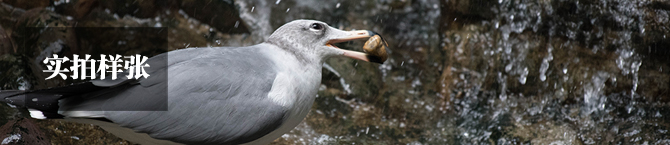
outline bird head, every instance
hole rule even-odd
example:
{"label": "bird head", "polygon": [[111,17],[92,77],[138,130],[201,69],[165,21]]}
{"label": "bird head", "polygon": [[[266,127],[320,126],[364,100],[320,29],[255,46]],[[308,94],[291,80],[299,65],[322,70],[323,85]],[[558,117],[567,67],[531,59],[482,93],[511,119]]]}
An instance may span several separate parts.
{"label": "bird head", "polygon": [[378,34],[368,30],[346,31],[334,28],[323,22],[312,20],[294,20],[294,21],[287,23],[280,27],[268,38],[267,42],[284,48],[297,54],[308,55],[313,55],[323,60],[333,56],[343,56],[370,62],[382,63],[385,61],[377,58],[381,58],[381,56],[375,56],[375,54],[368,54],[356,51],[341,49],[333,44],[368,38]]}

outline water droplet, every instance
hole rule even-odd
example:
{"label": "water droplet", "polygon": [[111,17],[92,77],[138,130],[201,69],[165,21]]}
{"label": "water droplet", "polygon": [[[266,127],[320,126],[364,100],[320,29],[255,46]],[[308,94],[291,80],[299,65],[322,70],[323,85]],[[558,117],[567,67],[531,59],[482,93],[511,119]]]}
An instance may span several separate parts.
{"label": "water droplet", "polygon": [[528,73],[528,69],[529,68],[525,67],[522,73],[519,78],[519,80],[521,84],[525,84],[527,79],[527,76],[529,72]]}
{"label": "water droplet", "polygon": [[251,8],[250,12],[254,12],[255,6]]}
{"label": "water droplet", "polygon": [[274,3],[277,4],[278,4],[282,1],[280,0],[278,0]]}
{"label": "water droplet", "polygon": [[287,14],[290,10],[290,8],[287,8],[286,12]]}
{"label": "water droplet", "polygon": [[338,3],[336,4],[336,8],[338,8],[342,5],[339,3]]}
{"label": "water droplet", "polygon": [[546,73],[549,67],[549,62],[553,60],[552,49],[550,46],[548,49],[548,54],[543,60],[540,69],[540,77],[541,81],[545,81],[546,79]]}
{"label": "water droplet", "polygon": [[238,28],[239,24],[239,21],[236,21],[234,27],[237,28]]}

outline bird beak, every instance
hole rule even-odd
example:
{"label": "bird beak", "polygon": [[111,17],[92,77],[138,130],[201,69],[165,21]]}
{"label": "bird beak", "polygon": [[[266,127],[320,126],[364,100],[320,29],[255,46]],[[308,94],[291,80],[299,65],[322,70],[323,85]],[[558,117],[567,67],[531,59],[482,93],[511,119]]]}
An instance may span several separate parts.
{"label": "bird beak", "polygon": [[341,49],[332,44],[350,41],[358,39],[362,39],[371,37],[378,34],[372,31],[366,30],[358,30],[356,31],[341,31],[343,36],[344,37],[341,37],[329,40],[326,44],[327,46],[336,48],[343,52],[343,56],[365,61],[369,62],[373,62],[382,64],[384,62],[377,59],[372,59],[374,58],[378,58],[381,56],[376,56],[368,54],[361,52],[349,50]]}

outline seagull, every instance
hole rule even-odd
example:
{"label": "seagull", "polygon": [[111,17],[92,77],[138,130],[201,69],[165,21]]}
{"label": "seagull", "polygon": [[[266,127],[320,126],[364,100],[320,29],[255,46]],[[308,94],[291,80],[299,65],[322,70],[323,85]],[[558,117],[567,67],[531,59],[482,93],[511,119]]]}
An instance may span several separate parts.
{"label": "seagull", "polygon": [[[323,22],[312,20],[296,20],[285,24],[272,33],[265,42],[256,45],[244,47],[220,47],[190,48],[172,51],[149,58],[147,62],[150,66],[147,71],[151,77],[135,79],[126,78],[93,80],[83,83],[62,87],[31,91],[6,90],[0,91],[0,101],[6,102],[28,108],[33,118],[60,119],[73,122],[97,124],[109,132],[129,141],[142,144],[268,144],[294,128],[305,118],[312,106],[320,84],[323,64],[328,58],[342,56],[370,62],[383,63],[380,56],[338,48],[333,44],[371,37],[378,34],[369,30],[345,31],[334,28]],[[141,111],[110,109],[110,108],[139,107],[164,109]],[[167,59],[167,63],[158,63]]]}

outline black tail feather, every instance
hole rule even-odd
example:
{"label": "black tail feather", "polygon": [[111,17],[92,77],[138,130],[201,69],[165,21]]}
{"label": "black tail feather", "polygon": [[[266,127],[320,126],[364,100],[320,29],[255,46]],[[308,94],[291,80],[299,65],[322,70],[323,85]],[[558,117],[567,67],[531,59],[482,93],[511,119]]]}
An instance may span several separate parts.
{"label": "black tail feather", "polygon": [[13,90],[0,90],[0,102],[8,103],[13,105],[17,105],[23,107],[25,107],[25,97],[19,97],[19,95],[21,95],[25,93],[27,91]]}
{"label": "black tail feather", "polygon": [[[14,90],[0,90],[0,101],[2,102],[6,102],[5,99],[5,98],[13,96],[24,93],[26,91]],[[8,101],[7,103],[9,103]]]}
{"label": "black tail feather", "polygon": [[63,115],[58,114],[59,104],[59,99],[70,97],[77,96],[84,94],[101,90],[108,87],[102,87],[96,86],[90,82],[83,83],[41,90],[30,91],[10,90],[0,90],[0,102],[5,102],[14,105],[27,108],[34,109],[41,111],[44,116],[50,119],[53,118],[63,118]]}

